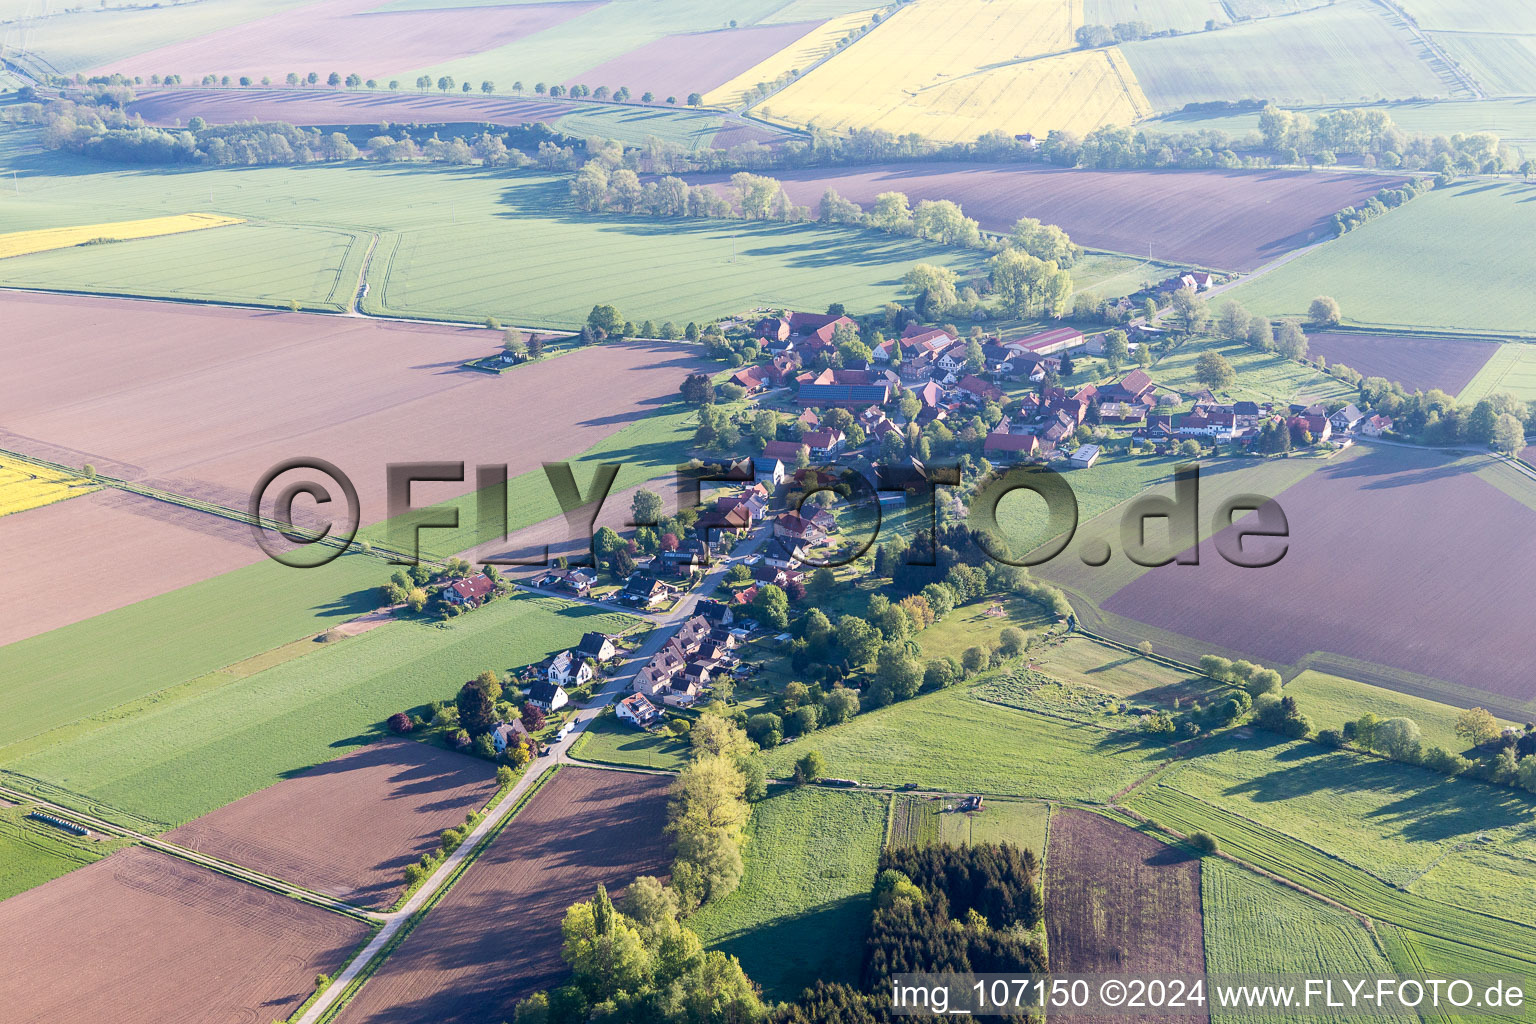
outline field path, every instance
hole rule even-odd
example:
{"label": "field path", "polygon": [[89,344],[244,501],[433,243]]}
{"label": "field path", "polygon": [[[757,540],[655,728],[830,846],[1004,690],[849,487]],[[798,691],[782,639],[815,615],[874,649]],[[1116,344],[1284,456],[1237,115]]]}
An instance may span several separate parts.
{"label": "field path", "polygon": [[[411,926],[418,913],[447,888],[465,862],[478,855],[486,837],[492,834],[518,806],[521,799],[558,764],[566,762],[570,748],[609,704],[628,692],[637,673],[691,615],[698,602],[710,598],[721,585],[726,569],[751,555],[771,534],[771,525],[762,523],[730,556],[719,558],[697,588],[661,619],[659,625],[590,702],[577,712],[569,737],[549,747],[546,755],[536,760],[490,810],[460,846],[446,858],[399,910],[381,916],[386,923],[336,976],[334,981],[293,1024],[318,1024],[347,992],[351,983],[385,953],[403,930]],[[602,767],[570,760],[585,767]]]}

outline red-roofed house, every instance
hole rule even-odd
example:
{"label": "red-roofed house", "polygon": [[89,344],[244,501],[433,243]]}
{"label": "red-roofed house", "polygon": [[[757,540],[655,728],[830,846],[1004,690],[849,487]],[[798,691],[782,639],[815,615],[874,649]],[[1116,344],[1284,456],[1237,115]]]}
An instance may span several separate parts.
{"label": "red-roofed house", "polygon": [[450,604],[478,607],[494,589],[494,583],[483,573],[479,573],[474,576],[459,580],[445,586],[442,592],[443,600]]}
{"label": "red-roofed house", "polygon": [[1023,456],[1032,454],[1039,450],[1040,443],[1039,438],[1033,434],[993,433],[987,435],[983,448],[983,453],[988,456]]}
{"label": "red-roofed house", "polygon": [[803,452],[808,458],[810,451],[809,446],[801,442],[779,441],[770,441],[765,444],[763,459],[775,459],[788,465],[794,465]]}
{"label": "red-roofed house", "polygon": [[834,456],[844,447],[845,437],[841,430],[831,429],[802,432],[802,442],[808,446],[813,457],[829,457]]}
{"label": "red-roofed house", "polygon": [[1006,395],[995,386],[973,375],[968,375],[960,380],[956,386],[957,390],[969,396],[974,400],[980,402],[992,401],[1002,404],[1006,401]]}

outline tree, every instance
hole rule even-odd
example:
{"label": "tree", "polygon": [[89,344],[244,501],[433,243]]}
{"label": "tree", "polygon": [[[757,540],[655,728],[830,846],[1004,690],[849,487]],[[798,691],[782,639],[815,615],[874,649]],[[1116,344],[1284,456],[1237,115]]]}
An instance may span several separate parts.
{"label": "tree", "polygon": [[454,88],[455,84],[455,80],[450,76],[443,76],[437,79],[437,86],[441,92],[446,93]]}
{"label": "tree", "polygon": [[340,86],[343,80],[339,73],[335,72],[331,72],[327,78],[327,85],[333,88]]}
{"label": "tree", "polygon": [[699,107],[703,102],[701,94],[697,92],[693,92],[688,94],[686,102],[690,106]]}
{"label": "tree", "polygon": [[852,615],[843,615],[838,620],[835,633],[838,646],[844,653],[850,665],[854,667],[865,665],[875,657],[883,638],[881,632],[862,619]]}
{"label": "tree", "polygon": [[969,676],[981,671],[988,667],[990,663],[990,653],[982,646],[970,646],[962,653],[961,663],[966,675]]}
{"label": "tree", "polygon": [[916,694],[922,685],[923,667],[911,653],[904,643],[887,643],[881,647],[877,658],[876,679],[889,688],[892,695],[897,699],[908,699]]}
{"label": "tree", "polygon": [[789,605],[787,596],[782,588],[771,583],[760,586],[752,602],[754,617],[763,625],[776,630],[784,630],[788,625],[788,613]]}
{"label": "tree", "polygon": [[1111,330],[1105,335],[1103,345],[1103,354],[1107,365],[1111,372],[1115,372],[1129,360],[1130,354],[1127,335],[1123,330]]}
{"label": "tree", "polygon": [[1187,336],[1200,330],[1209,320],[1208,304],[1191,289],[1182,287],[1172,295],[1172,307],[1174,318]]}
{"label": "tree", "polygon": [[464,684],[457,697],[457,706],[459,714],[459,723],[472,737],[488,733],[496,723],[493,701],[484,689],[475,682]]}
{"label": "tree", "polygon": [[1067,271],[1059,269],[1054,262],[1041,260],[1019,249],[1009,248],[991,258],[989,265],[992,286],[1000,297],[1006,310],[1014,316],[1024,317],[1042,314],[1061,316],[1070,311],[1071,277]]}
{"label": "tree", "polygon": [[778,714],[768,712],[752,715],[747,719],[745,731],[748,737],[762,749],[769,749],[779,744],[783,738],[784,722]]}
{"label": "tree", "polygon": [[1512,457],[1518,454],[1525,446],[1525,436],[1524,427],[1520,420],[1510,413],[1506,412],[1499,415],[1494,423],[1492,446],[1495,450]]}
{"label": "tree", "polygon": [[857,692],[842,686],[835,686],[823,701],[823,712],[828,725],[844,724],[856,716],[860,709],[860,698]]}
{"label": "tree", "polygon": [[1222,307],[1217,319],[1217,328],[1222,338],[1233,341],[1247,342],[1253,323],[1253,317],[1242,305],[1234,301],[1228,301]]}
{"label": "tree", "polygon": [[818,751],[810,750],[796,761],[794,771],[794,777],[797,784],[803,785],[817,782],[825,776],[825,761]]}
{"label": "tree", "polygon": [[1341,320],[1341,312],[1339,304],[1334,298],[1327,296],[1319,296],[1313,299],[1309,307],[1309,319],[1314,325],[1325,326],[1337,326]]}
{"label": "tree", "polygon": [[1016,627],[1009,626],[1003,629],[999,635],[999,650],[1004,656],[1015,657],[1022,653],[1026,640],[1024,632]]}
{"label": "tree", "polygon": [[1490,744],[1500,736],[1502,730],[1498,721],[1487,709],[1475,707],[1463,711],[1458,717],[1455,724],[1455,733],[1473,746],[1478,747]]}
{"label": "tree", "polygon": [[737,760],[742,760],[752,756],[756,748],[746,732],[731,719],[723,714],[707,711],[698,717],[690,733],[692,754],[696,758],[704,756],[719,756]]}
{"label": "tree", "polygon": [[663,513],[663,500],[658,494],[645,488],[637,490],[632,500],[633,521],[637,524],[644,525],[655,524],[661,520]]}
{"label": "tree", "polygon": [[687,375],[679,390],[684,400],[693,405],[702,406],[711,404],[714,399],[714,388],[709,376],[701,373]]}
{"label": "tree", "polygon": [[588,316],[587,323],[594,331],[601,331],[608,335],[618,335],[622,333],[624,318],[614,306],[606,304],[594,305]]}
{"label": "tree", "polygon": [[1196,361],[1195,370],[1196,379],[1211,390],[1226,389],[1235,382],[1235,372],[1229,361],[1220,352],[1210,351],[1202,354]]}
{"label": "tree", "polygon": [[1375,726],[1371,746],[1396,760],[1417,761],[1421,752],[1422,736],[1418,724],[1408,717],[1395,717],[1384,720]]}
{"label": "tree", "polygon": [[958,300],[957,288],[958,276],[955,271],[945,267],[926,263],[913,264],[902,280],[916,298],[919,314],[936,315],[941,314],[955,304]]}

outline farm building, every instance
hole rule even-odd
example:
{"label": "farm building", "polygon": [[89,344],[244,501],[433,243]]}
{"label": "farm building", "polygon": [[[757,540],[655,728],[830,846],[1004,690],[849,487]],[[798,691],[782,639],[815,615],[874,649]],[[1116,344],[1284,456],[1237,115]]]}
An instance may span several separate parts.
{"label": "farm building", "polygon": [[1101,450],[1099,446],[1091,444],[1084,444],[1074,451],[1069,458],[1069,463],[1073,469],[1084,469],[1091,468],[1100,456]]}
{"label": "farm building", "polygon": [[1079,346],[1084,343],[1084,337],[1080,331],[1072,328],[1057,328],[1010,342],[1006,347],[1018,353],[1040,356],[1053,355]]}

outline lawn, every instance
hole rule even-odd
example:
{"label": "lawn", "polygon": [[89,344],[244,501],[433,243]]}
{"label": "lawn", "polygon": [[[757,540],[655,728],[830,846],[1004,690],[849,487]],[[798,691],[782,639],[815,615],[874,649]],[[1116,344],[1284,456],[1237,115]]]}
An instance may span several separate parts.
{"label": "lawn", "polygon": [[196,235],[20,257],[0,263],[0,282],[184,298],[212,298],[286,305],[291,298],[316,308],[338,308],[351,298],[369,233],[381,235],[368,267],[368,312],[479,321],[488,317],[539,327],[577,327],[596,303],[613,303],[634,321],[702,321],[766,304],[818,309],[839,300],[856,313],[875,309],[898,295],[902,275],[916,262],[939,262],[969,271],[984,255],[856,229],[743,221],[662,220],[582,215],[571,206],[564,176],[495,169],[365,164],[183,169],[130,169],[55,152],[42,157],[21,148],[34,132],[0,131],[0,175],[16,171],[21,195],[6,198],[8,225],[29,229],[181,212],[194,205],[260,223]]}
{"label": "lawn", "polygon": [[487,669],[506,672],[574,644],[586,630],[621,631],[632,619],[587,605],[515,594],[445,624],[394,623],[336,643],[320,645],[310,654],[216,687],[173,691],[124,715],[116,710],[68,731],[63,738],[6,761],[1,774],[17,785],[151,829],[170,828],[287,777],[293,772],[346,753],[378,737],[383,721],[393,712],[453,696],[460,683]]}
{"label": "lawn", "polygon": [[886,820],[887,798],[869,794],[832,792],[813,788],[780,790],[756,805],[749,825],[743,879],[739,890],[700,911],[687,922],[705,943],[739,958],[747,974],[774,1000],[792,999],[818,980],[856,984],[870,910],[869,892],[874,881]]}
{"label": "lawn", "polygon": [[[1536,806],[1531,799],[1512,790],[1463,779],[1452,780],[1428,770],[1303,742],[1276,742],[1275,735],[1257,731],[1251,740],[1225,736],[1206,748],[1209,752],[1183,761],[1158,779],[1157,788],[1173,790],[1303,840],[1309,845],[1356,866],[1397,887],[1409,888],[1449,851],[1485,835],[1494,843],[1519,839]],[[1490,879],[1476,907],[1490,913],[1508,915],[1506,895]]]}
{"label": "lawn", "polygon": [[105,839],[99,836],[75,837],[51,826],[25,818],[32,805],[13,805],[0,799],[0,901],[100,859],[127,844],[123,841]]}
{"label": "lawn", "polygon": [[964,685],[859,715],[853,721],[784,745],[765,755],[770,776],[789,777],[795,760],[811,749],[821,752],[828,775],[887,787],[916,782],[920,787],[947,791],[1103,801],[1157,765],[1161,754],[1126,742],[1099,728],[1069,723],[979,700]]}
{"label": "lawn", "polygon": [[1504,392],[1524,401],[1536,401],[1536,345],[1525,343],[1507,343],[1502,345],[1458,396],[1459,402],[1474,403],[1495,392]]}
{"label": "lawn", "polygon": [[1228,293],[1252,312],[1273,316],[1303,316],[1313,297],[1329,294],[1339,301],[1346,324],[1394,329],[1418,327],[1470,334],[1497,332],[1529,335],[1536,316],[1536,295],[1531,291],[1523,262],[1499,256],[1521,251],[1536,227],[1536,204],[1525,201],[1536,193],[1536,185],[1479,181],[1458,184],[1431,192]]}
{"label": "lawn", "polygon": [[[1285,973],[1313,977],[1385,977],[1394,974],[1393,965],[1374,942],[1366,926],[1351,915],[1218,859],[1206,858],[1202,863],[1201,890],[1207,970],[1212,974],[1272,975]],[[1212,1022],[1222,1024],[1273,1019],[1269,1013],[1213,1008]],[[1417,1022],[1417,1016],[1393,1017],[1377,1013],[1340,1014],[1329,1016],[1342,1022],[1389,1021]]]}
{"label": "lawn", "polygon": [[1467,743],[1456,735],[1454,726],[1461,709],[1431,700],[1308,669],[1286,684],[1285,693],[1294,697],[1317,728],[1341,728],[1345,722],[1369,712],[1380,718],[1409,717],[1420,726],[1425,746],[1440,746],[1447,750],[1460,753],[1466,749]]}
{"label": "lawn", "polygon": [[[1286,105],[1338,103],[1451,95],[1452,86],[1437,75],[1405,26],[1394,24],[1364,0],[1344,1],[1289,17],[1260,20],[1221,30],[1134,42],[1120,47],[1147,97],[1158,111],[1176,110],[1187,104],[1258,97]],[[1282,53],[1284,59],[1264,59]]]}
{"label": "lawn", "polygon": [[[1012,594],[996,597],[989,597],[958,607],[916,636],[925,660],[948,657],[959,660],[966,649],[974,645],[995,647],[1002,630],[1011,626],[1028,631],[1041,630],[1056,622],[1036,605]],[[1001,615],[988,614],[995,605],[1003,610]]]}
{"label": "lawn", "polygon": [[656,732],[644,732],[610,714],[604,714],[592,722],[582,734],[571,751],[572,759],[615,765],[672,770],[679,770],[688,762],[690,747],[689,742]]}

